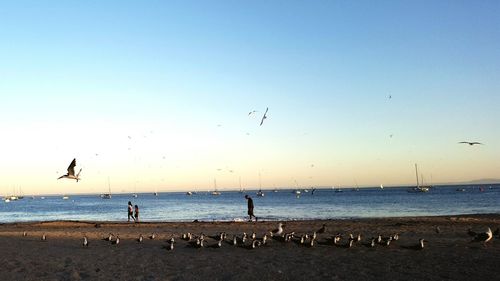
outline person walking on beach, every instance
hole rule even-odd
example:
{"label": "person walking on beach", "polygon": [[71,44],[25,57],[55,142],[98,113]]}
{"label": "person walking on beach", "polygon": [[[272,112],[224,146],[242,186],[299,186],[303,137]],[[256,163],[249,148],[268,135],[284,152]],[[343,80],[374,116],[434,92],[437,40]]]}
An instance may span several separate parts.
{"label": "person walking on beach", "polygon": [[132,218],[135,222],[135,218],[133,212],[133,207],[131,201],[129,201],[128,204],[128,222],[130,222],[130,218]]}
{"label": "person walking on beach", "polygon": [[254,214],[253,209],[254,211],[254,206],[252,198],[248,195],[245,195],[245,199],[247,199],[248,203],[248,209],[249,221],[252,221],[252,217],[254,217],[257,222],[257,218]]}
{"label": "person walking on beach", "polygon": [[139,222],[139,209],[138,205],[135,205],[134,208],[135,209],[134,212],[135,222]]}

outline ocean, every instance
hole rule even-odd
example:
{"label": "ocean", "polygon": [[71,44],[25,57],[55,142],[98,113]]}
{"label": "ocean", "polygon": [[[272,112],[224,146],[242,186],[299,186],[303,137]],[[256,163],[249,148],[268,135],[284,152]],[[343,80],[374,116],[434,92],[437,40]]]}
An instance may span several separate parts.
{"label": "ocean", "polygon": [[344,189],[340,192],[332,189],[316,189],[314,193],[310,190],[306,193],[303,189],[298,197],[292,189],[281,189],[277,191],[265,190],[265,197],[256,196],[256,191],[247,190],[243,193],[236,191],[221,191],[220,195],[212,195],[207,192],[198,192],[190,196],[183,192],[172,192],[158,193],[157,197],[150,193],[139,194],[136,199],[130,194],[113,194],[112,199],[101,199],[99,195],[73,195],[64,201],[61,196],[29,197],[9,202],[0,202],[0,223],[64,220],[107,221],[127,221],[127,201],[139,206],[141,220],[150,222],[161,221],[241,221],[247,219],[247,203],[243,195],[248,194],[254,199],[255,215],[261,220],[290,220],[335,219],[377,217],[455,215],[462,214],[500,213],[500,183],[495,185],[453,186],[437,186],[425,193],[408,192],[410,188],[404,187],[376,188]]}

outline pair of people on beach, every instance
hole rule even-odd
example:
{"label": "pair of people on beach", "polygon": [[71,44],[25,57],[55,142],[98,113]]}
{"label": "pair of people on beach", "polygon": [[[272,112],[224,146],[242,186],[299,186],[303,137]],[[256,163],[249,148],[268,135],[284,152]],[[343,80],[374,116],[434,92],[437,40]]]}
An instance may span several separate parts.
{"label": "pair of people on beach", "polygon": [[135,221],[133,222],[139,222],[139,209],[138,205],[135,205],[133,208],[131,201],[129,201],[128,204],[128,222],[130,222],[130,218],[131,218]]}
{"label": "pair of people on beach", "polygon": [[[136,204],[133,208],[131,201],[129,201],[128,204],[128,222],[130,222],[130,218],[132,218],[135,222],[139,222],[139,208]],[[248,202],[248,209],[249,221],[252,221],[252,216],[257,222],[258,218],[254,215],[254,207],[253,200],[249,195],[245,195],[245,200],[246,198]]]}

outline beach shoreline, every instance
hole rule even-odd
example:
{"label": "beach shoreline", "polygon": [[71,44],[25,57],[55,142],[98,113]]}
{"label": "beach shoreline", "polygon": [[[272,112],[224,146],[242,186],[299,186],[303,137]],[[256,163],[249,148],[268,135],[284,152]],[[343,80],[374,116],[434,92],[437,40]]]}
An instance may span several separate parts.
{"label": "beach shoreline", "polygon": [[[259,239],[277,226],[277,221],[239,222],[144,222],[138,223],[91,221],[51,221],[8,223],[0,224],[0,243],[2,268],[0,273],[9,280],[244,280],[387,280],[449,280],[494,279],[500,272],[497,263],[500,258],[500,239],[498,235],[485,245],[478,242],[471,242],[471,236],[467,235],[468,228],[479,233],[489,227],[494,230],[500,226],[500,214],[472,214],[468,215],[314,220],[284,221],[284,232],[294,231],[296,235],[311,234],[326,223],[328,231],[318,235],[317,242],[313,247],[301,245],[298,241],[288,243],[273,238],[264,246],[251,250],[248,245],[233,246],[229,243],[234,234],[241,238],[243,231],[250,235],[254,231]],[[205,233],[207,247],[200,249],[181,239],[181,235],[188,232],[198,235]],[[366,246],[371,237],[381,236],[387,237],[396,233],[401,237],[389,246],[378,245],[373,248]],[[362,241],[351,248],[345,247],[348,233],[362,234]],[[218,242],[212,237],[221,232],[226,232],[228,237],[221,248],[212,247]],[[110,233],[120,236],[120,245],[113,245],[104,239]],[[329,238],[340,232],[344,238],[339,246],[334,246]],[[428,241],[424,250],[413,249],[421,237]],[[174,251],[167,250],[171,236],[176,240]],[[82,247],[82,235],[88,236],[89,248]],[[145,237],[142,243],[136,242],[140,234]],[[156,233],[156,239],[149,238],[152,233]],[[40,240],[44,233],[48,241]]]}

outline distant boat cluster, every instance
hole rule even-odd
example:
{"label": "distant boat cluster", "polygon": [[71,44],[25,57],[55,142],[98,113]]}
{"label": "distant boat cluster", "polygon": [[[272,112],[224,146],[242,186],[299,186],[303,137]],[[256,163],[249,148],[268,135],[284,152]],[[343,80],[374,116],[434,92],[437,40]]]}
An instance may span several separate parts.
{"label": "distant boat cluster", "polygon": [[2,199],[6,202],[7,202],[19,200],[25,198],[22,196],[17,196],[13,195],[11,196],[7,196]]}

